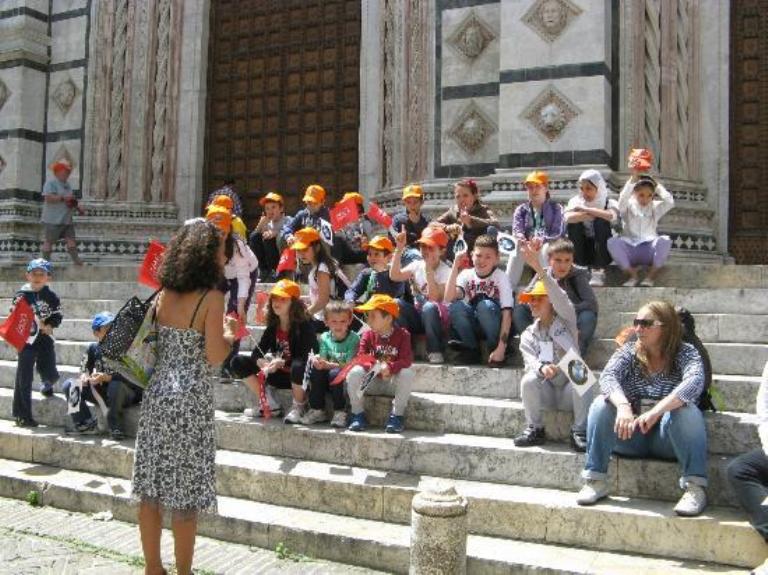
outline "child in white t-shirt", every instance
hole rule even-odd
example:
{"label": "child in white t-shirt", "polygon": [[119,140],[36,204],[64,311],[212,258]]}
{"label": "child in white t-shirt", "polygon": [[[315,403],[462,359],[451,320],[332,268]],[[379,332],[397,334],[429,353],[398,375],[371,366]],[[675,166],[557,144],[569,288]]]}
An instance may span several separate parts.
{"label": "child in white t-shirt", "polygon": [[451,329],[454,339],[448,342],[449,346],[460,351],[459,359],[460,363],[474,364],[479,362],[479,344],[476,333],[481,331],[490,351],[488,363],[493,367],[500,367],[504,365],[506,347],[512,322],[512,310],[514,303],[513,290],[509,276],[497,268],[499,261],[498,243],[495,238],[482,234],[476,241],[472,253],[473,267],[461,270],[468,257],[464,251],[456,255],[446,287],[445,300],[449,305]]}
{"label": "child in white t-shirt", "polygon": [[392,281],[410,281],[419,320],[415,333],[425,333],[427,340],[427,353],[428,361],[433,364],[443,363],[444,359],[442,352],[444,334],[448,326],[448,310],[444,302],[445,286],[449,278],[451,269],[443,260],[449,239],[444,229],[427,227],[422,232],[418,242],[422,259],[413,261],[401,269],[401,257],[407,246],[407,234],[404,226],[396,237],[396,247],[389,274]]}

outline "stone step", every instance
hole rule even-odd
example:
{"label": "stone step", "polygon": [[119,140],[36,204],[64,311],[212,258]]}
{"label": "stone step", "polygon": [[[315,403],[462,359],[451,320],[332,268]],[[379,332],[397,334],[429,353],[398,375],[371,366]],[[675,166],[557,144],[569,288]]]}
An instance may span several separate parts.
{"label": "stone step", "polygon": [[[292,550],[313,557],[397,573],[408,573],[410,527],[387,522],[341,517],[331,514],[291,508],[220,496],[218,500],[218,514],[202,516],[198,528],[199,534],[227,541],[271,549],[281,542]],[[471,535],[467,543],[467,572],[471,575],[498,573],[545,573],[554,575],[613,574],[620,572],[629,575],[652,573],[679,575],[706,572],[737,574],[739,570],[722,565],[605,552]],[[131,486],[129,480],[10,460],[0,460],[0,495],[21,499],[31,490],[40,491],[44,505],[81,512],[111,511],[116,520],[136,522],[136,510],[129,497]],[[757,564],[763,556],[751,550],[737,559],[744,566]]]}
{"label": "stone step", "polygon": [[[732,314],[694,314],[697,335],[703,342],[722,343],[739,343],[762,344],[768,340],[768,315],[744,314]],[[624,328],[631,325],[637,312],[607,312],[603,311],[599,316],[596,332],[596,338],[613,338]]]}
{"label": "stone step", "polygon": [[[575,505],[574,492],[455,480],[457,490],[469,500],[468,530],[473,534],[575,546],[622,553],[641,553],[649,551],[667,557],[733,564],[747,559],[747,566],[767,553],[764,543],[737,510],[713,506],[693,521],[675,516],[668,502],[611,499],[591,509]],[[370,520],[409,524],[412,496],[440,479],[407,475],[361,468],[220,450],[217,454],[217,486],[218,495],[282,506],[301,505],[302,509]],[[64,437],[56,427],[33,430],[16,428],[9,422],[0,421],[0,457],[85,472],[131,478],[134,445],[130,441],[116,442],[90,437]],[[729,546],[711,546],[712,539],[729,540]]]}
{"label": "stone step", "polygon": [[663,299],[686,308],[695,314],[700,313],[768,314],[768,289],[760,288],[738,288],[694,286],[690,287],[618,288],[613,287],[595,288],[596,295],[599,303],[600,311],[619,311],[624,312],[635,311],[650,300]]}
{"label": "stone step", "polygon": [[[217,445],[222,449],[344,465],[366,467],[394,472],[568,490],[578,489],[583,481],[579,478],[585,456],[558,442],[535,448],[516,448],[511,438],[411,430],[398,434],[384,434],[381,423],[363,434],[333,429],[326,425],[310,426],[292,426],[273,419],[268,421],[250,419],[236,413],[216,411]],[[615,458],[608,470],[616,495],[673,501],[680,497],[677,462]],[[732,506],[736,502],[726,481],[725,467],[732,458],[722,455],[709,455],[709,493],[713,504]],[[33,415],[41,424],[64,428],[69,423],[64,400],[59,396],[44,400],[36,391],[33,395]],[[0,388],[0,419],[11,419],[12,391]],[[126,415],[126,432],[135,436],[139,409],[131,408]]]}
{"label": "stone step", "polygon": [[[81,299],[61,298],[61,308],[64,318],[74,319],[89,320],[96,314],[103,311],[108,311],[113,313],[117,313],[125,303],[128,298],[118,299]],[[5,317],[10,309],[12,300],[9,296],[5,298],[0,298],[0,312]]]}
{"label": "stone step", "polygon": [[[65,281],[81,282],[85,281],[94,282],[108,282],[112,281],[127,282],[136,282],[139,268],[139,263],[127,265],[111,265],[99,264],[77,267],[69,263],[54,262],[53,279],[58,282]],[[2,266],[0,270],[0,281],[20,284],[24,282],[26,270],[26,266]]]}
{"label": "stone step", "polygon": [[[407,429],[435,432],[509,438],[517,436],[525,427],[524,408],[520,400],[460,396],[432,393],[414,392],[409,401],[405,422]],[[761,446],[757,430],[759,420],[757,415],[720,412],[705,414],[710,454],[737,455]],[[243,385],[219,384],[215,386],[216,409],[238,414],[246,407],[255,405],[255,397]],[[572,421],[572,413],[559,411],[545,411],[544,420],[548,437],[551,441],[568,443]],[[391,409],[391,397],[381,396],[366,397],[366,410],[371,426],[382,429]],[[50,398],[45,403],[60,403],[62,426],[67,424],[64,396]],[[0,405],[5,400],[9,406],[12,390],[0,387]],[[288,391],[278,394],[286,410],[290,407],[292,399]],[[10,411],[0,412],[0,416],[10,418]]]}
{"label": "stone step", "polygon": [[[103,281],[99,282],[77,281],[53,281],[50,285],[51,289],[62,299],[119,299],[126,300],[134,295],[146,298],[154,291],[149,288],[137,283],[134,277],[134,281]],[[10,295],[16,292],[24,282],[22,278],[21,282],[8,282],[0,281],[0,294]]]}
{"label": "stone step", "polygon": [[[435,398],[455,396],[459,403],[472,403],[464,400],[471,398],[485,399],[486,403],[491,400],[510,400],[519,399],[519,383],[523,373],[521,367],[501,370],[484,367],[459,367],[437,366],[420,363],[413,363],[416,374],[413,391],[418,394],[435,394]],[[761,379],[755,376],[725,376],[715,375],[714,383],[723,401],[726,411],[740,413],[754,413],[756,395]],[[232,383],[216,383],[214,387],[218,409],[226,411],[241,411],[251,400],[249,391],[239,382]],[[15,379],[16,361],[0,360],[0,387],[13,388]],[[563,434],[567,429],[567,418],[555,417],[547,431]],[[80,368],[70,365],[58,365],[61,381],[78,375]],[[445,419],[452,419],[451,406],[447,405]],[[418,421],[418,412],[409,414],[410,418]],[[504,429],[508,428],[513,423],[506,423]],[[34,388],[40,389],[37,381]]]}

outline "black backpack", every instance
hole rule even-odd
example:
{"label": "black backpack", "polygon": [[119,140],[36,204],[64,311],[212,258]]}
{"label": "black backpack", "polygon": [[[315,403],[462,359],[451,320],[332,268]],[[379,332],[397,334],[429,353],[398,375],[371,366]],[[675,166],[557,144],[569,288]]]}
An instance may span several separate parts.
{"label": "black backpack", "polygon": [[694,346],[701,356],[704,367],[705,380],[704,384],[704,388],[698,400],[698,407],[703,411],[709,410],[714,412],[717,411],[713,401],[711,386],[712,382],[712,366],[710,357],[705,347],[695,332],[695,320],[690,311],[680,305],[675,308],[683,328],[683,341]]}

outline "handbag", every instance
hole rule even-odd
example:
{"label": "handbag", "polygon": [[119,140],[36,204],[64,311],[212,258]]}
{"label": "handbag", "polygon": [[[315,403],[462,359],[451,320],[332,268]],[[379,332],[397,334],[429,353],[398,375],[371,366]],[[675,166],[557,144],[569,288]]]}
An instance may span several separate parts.
{"label": "handbag", "polygon": [[152,302],[127,350],[117,359],[106,357],[102,350],[104,363],[112,370],[117,373],[129,383],[144,389],[148,387],[152,375],[157,361],[157,349],[158,333],[156,317],[156,306]]}
{"label": "handbag", "polygon": [[143,301],[136,296],[131,297],[118,312],[101,344],[102,354],[105,359],[118,360],[123,357],[131,346],[145,320],[155,298],[159,292],[159,290]]}

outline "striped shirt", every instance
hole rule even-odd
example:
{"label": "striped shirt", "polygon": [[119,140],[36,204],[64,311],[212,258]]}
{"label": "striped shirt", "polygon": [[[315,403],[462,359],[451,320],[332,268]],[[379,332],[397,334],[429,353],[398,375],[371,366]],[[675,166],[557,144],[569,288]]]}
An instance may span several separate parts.
{"label": "striped shirt", "polygon": [[644,374],[640,362],[636,359],[635,342],[629,342],[616,351],[610,359],[600,377],[600,385],[602,393],[607,396],[621,390],[630,402],[642,399],[660,400],[673,393],[683,403],[696,405],[705,385],[704,367],[700,356],[695,347],[687,343],[682,343],[668,373]]}

